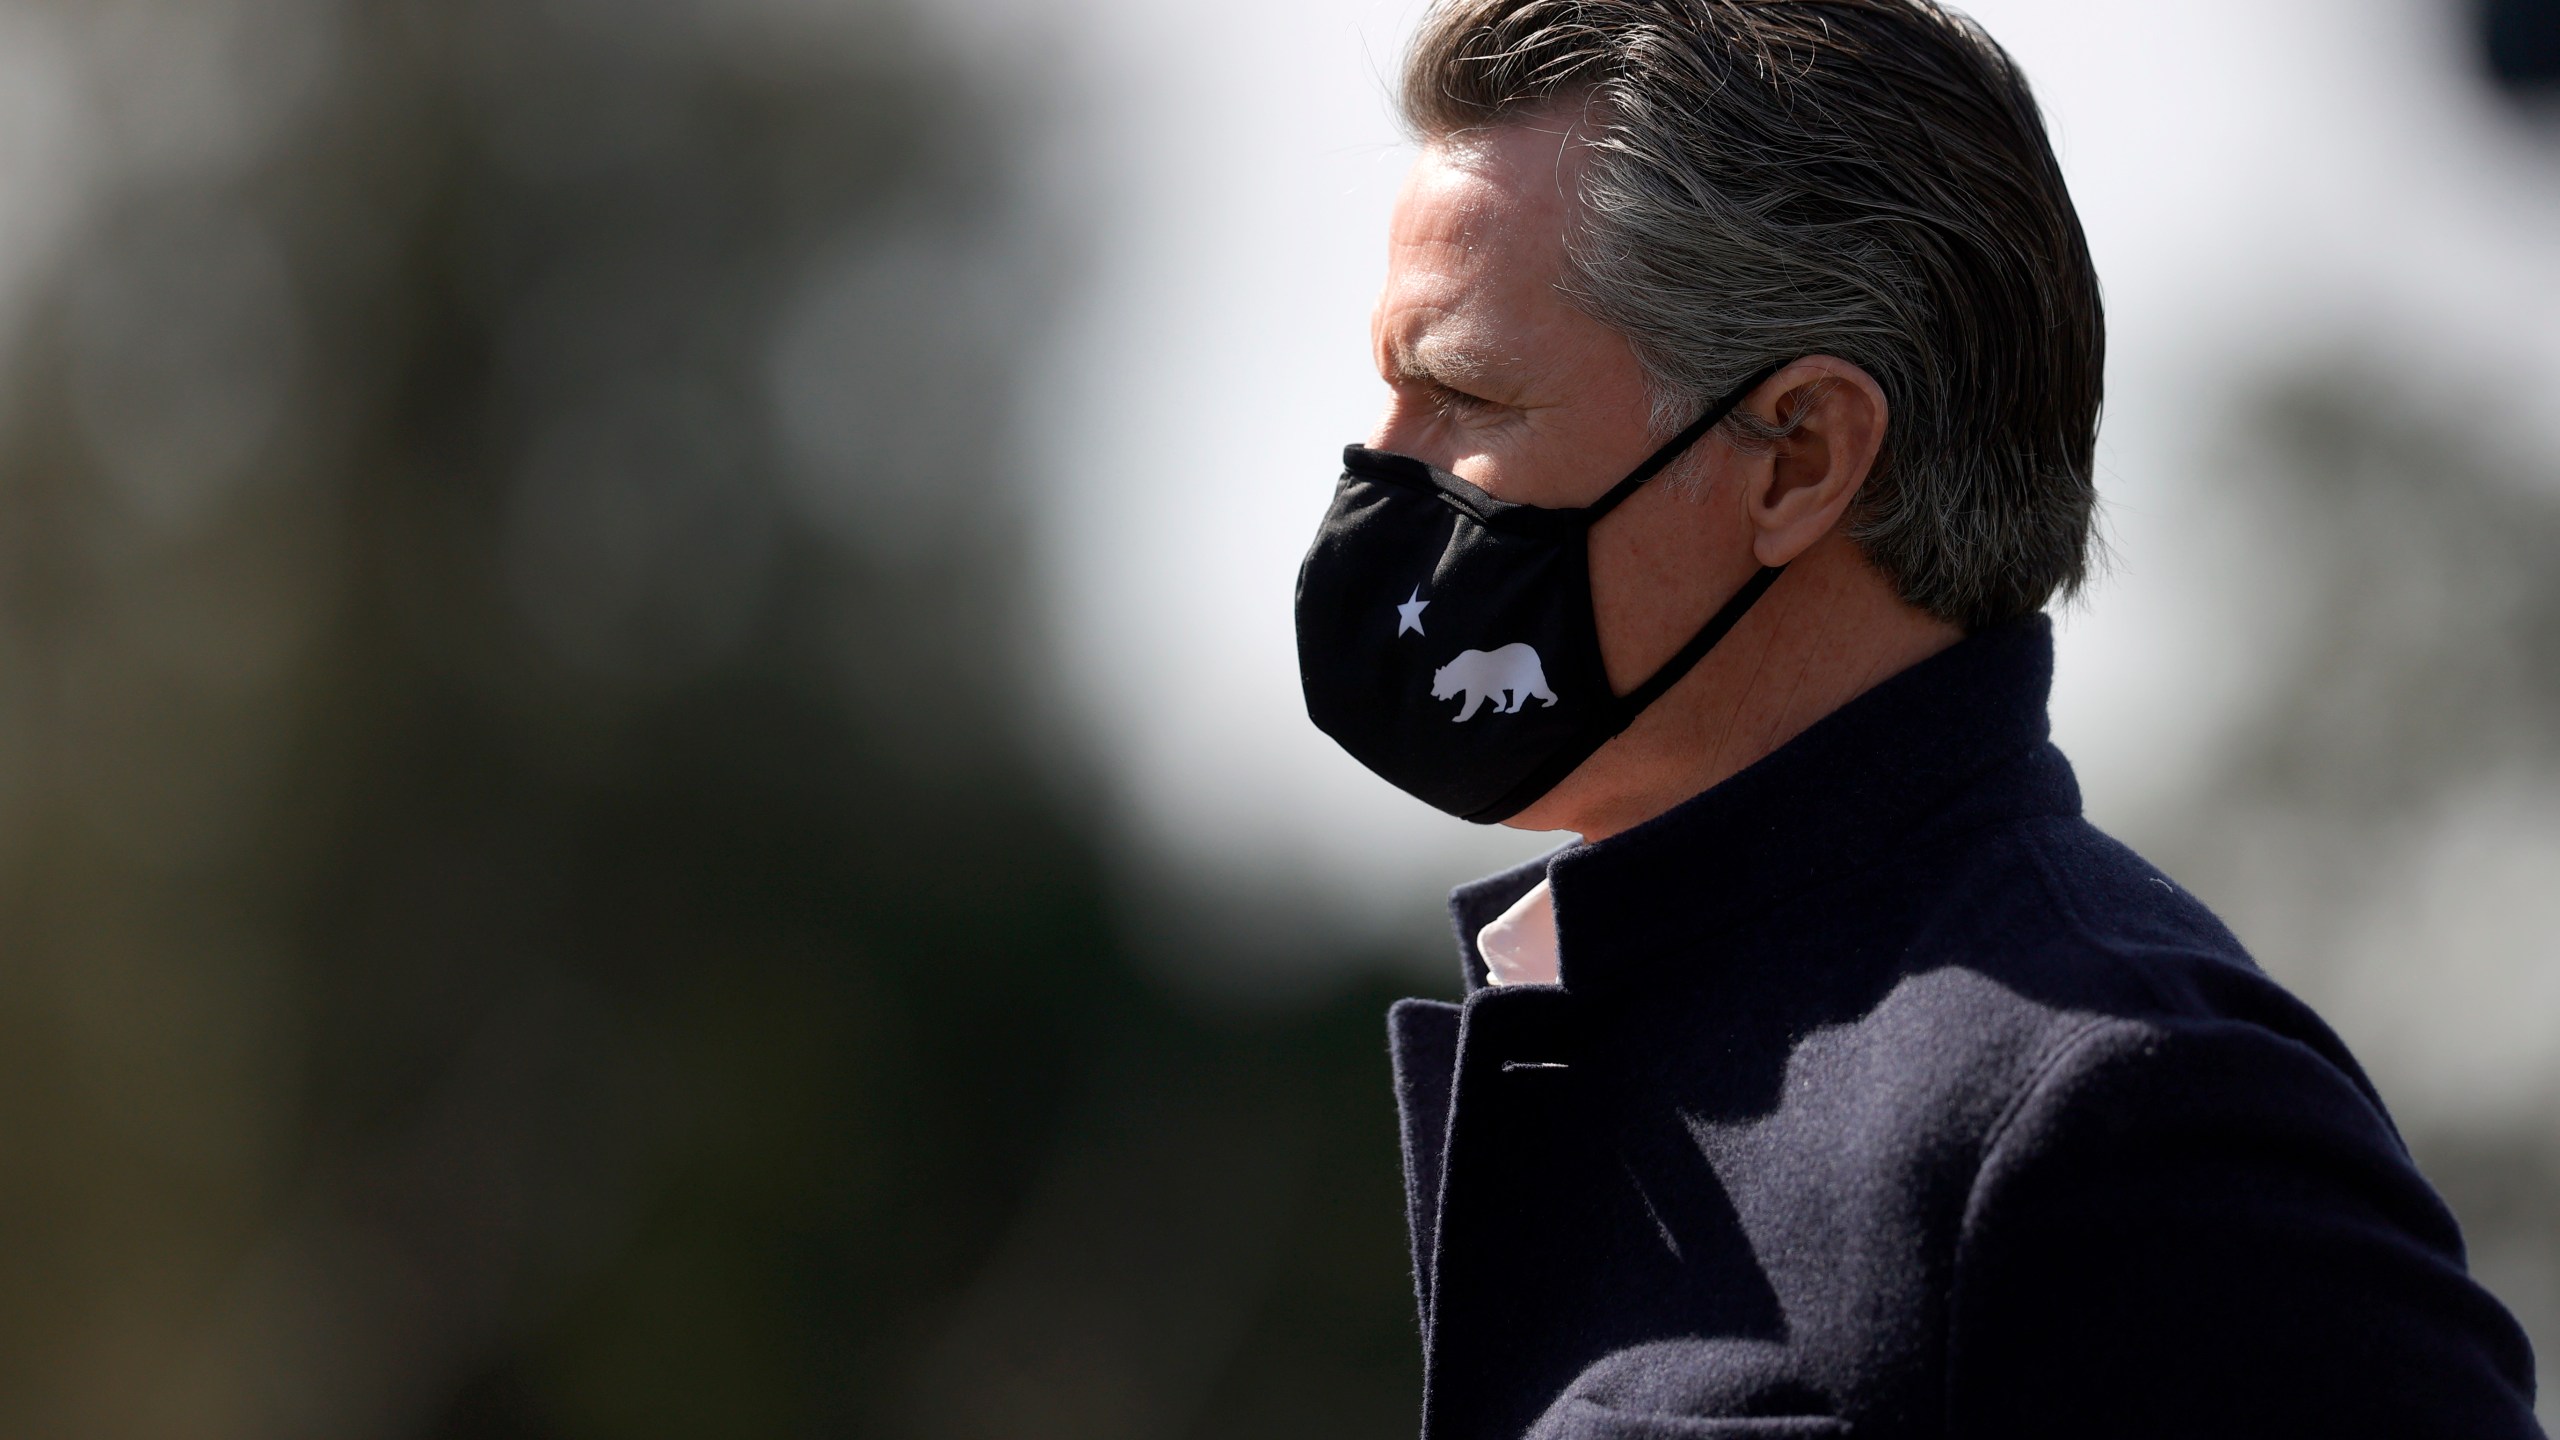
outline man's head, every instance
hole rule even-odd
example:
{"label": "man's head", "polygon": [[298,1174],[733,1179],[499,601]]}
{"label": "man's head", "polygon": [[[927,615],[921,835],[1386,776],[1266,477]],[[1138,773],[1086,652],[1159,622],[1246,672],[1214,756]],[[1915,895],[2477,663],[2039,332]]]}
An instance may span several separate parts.
{"label": "man's head", "polygon": [[2032,613],[2082,582],[2089,564],[2103,336],[2095,274],[2032,99],[2009,59],[1973,25],[1925,0],[1438,0],[1423,22],[1406,67],[1402,103],[1423,150],[1399,203],[1373,339],[1395,399],[1370,444],[1448,468],[1501,498],[1550,508],[1588,505],[1669,436],[1768,364],[1785,364],[1673,470],[1590,532],[1591,597],[1609,680],[1621,695],[1659,667],[1761,566],[1790,566],[1787,579],[1698,670],[1513,824],[1605,834],[1671,805],[1754,759],[1876,681],[1974,629]]}
{"label": "man's head", "polygon": [[[1516,280],[1558,288],[1557,301],[1622,337],[1640,368],[1653,436],[1667,434],[1768,361],[1834,356],[1870,376],[1891,410],[1882,450],[1847,517],[1849,535],[1908,603],[1967,630],[2030,612],[2082,582],[2088,566],[2104,337],[2097,286],[2077,220],[2024,79],[1978,27],[1924,0],[1440,0],[1426,16],[1407,61],[1402,98],[1407,120],[1433,156],[1491,179],[1553,186],[1526,219],[1562,241],[1562,274]],[[1557,164],[1543,176],[1521,171],[1540,148],[1503,131],[1542,130]],[[1555,368],[1587,363],[1583,354],[1534,357]],[[1732,438],[1766,440],[1744,416]]]}

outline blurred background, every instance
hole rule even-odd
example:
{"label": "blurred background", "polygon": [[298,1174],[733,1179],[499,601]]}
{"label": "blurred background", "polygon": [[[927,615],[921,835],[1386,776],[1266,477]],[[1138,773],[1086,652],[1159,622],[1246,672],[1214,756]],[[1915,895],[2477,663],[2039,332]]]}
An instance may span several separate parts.
{"label": "blurred background", "polygon": [[[1384,97],[1415,0],[78,0],[0,2],[0,1433],[73,1437],[1382,1437],[1410,1433],[1419,1386],[1380,1012],[1392,996],[1456,990],[1439,902],[1446,885],[1554,842],[1450,822],[1371,781],[1302,721],[1287,616],[1294,563],[1379,395],[1363,337],[1402,149]],[[2560,0],[1985,0],[1974,8],[2039,83],[2110,294],[2109,577],[2065,616],[2057,722],[2097,816],[2195,888],[2355,1045],[2467,1227],[2481,1276],[2560,1355],[2560,261]]]}

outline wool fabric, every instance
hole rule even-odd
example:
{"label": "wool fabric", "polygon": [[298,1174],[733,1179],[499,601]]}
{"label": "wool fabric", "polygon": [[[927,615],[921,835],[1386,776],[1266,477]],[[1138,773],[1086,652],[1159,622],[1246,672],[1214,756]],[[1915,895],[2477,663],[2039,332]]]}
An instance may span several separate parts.
{"label": "wool fabric", "polygon": [[[1746,771],[1645,825],[1460,888],[1452,902],[1468,993],[1463,1003],[1405,1000],[1389,1016],[1426,1375],[1425,1440],[1720,1440],[1721,1436],[1997,1440],[2535,1436],[2532,1355],[2510,1315],[2468,1276],[2456,1222],[2414,1166],[2373,1087],[2329,1027],[2258,968],[2204,904],[2083,819],[2072,770],[2048,739],[2051,626],[2038,617],[1981,632],[1875,688]],[[1490,987],[1475,937],[1542,879],[1552,887],[1560,983]]]}

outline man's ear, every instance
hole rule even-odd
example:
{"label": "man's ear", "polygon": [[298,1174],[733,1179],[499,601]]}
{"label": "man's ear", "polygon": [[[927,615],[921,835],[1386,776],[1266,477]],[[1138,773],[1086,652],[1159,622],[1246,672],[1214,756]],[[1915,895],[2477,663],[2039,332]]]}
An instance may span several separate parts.
{"label": "man's ear", "polygon": [[1773,442],[1762,464],[1754,467],[1743,499],[1753,528],[1755,556],[1763,566],[1782,566],[1801,556],[1838,524],[1866,480],[1884,443],[1890,411],[1881,388],[1862,367],[1832,356],[1810,356],[1792,363],[1748,396],[1742,408],[1772,427],[1789,432]]}

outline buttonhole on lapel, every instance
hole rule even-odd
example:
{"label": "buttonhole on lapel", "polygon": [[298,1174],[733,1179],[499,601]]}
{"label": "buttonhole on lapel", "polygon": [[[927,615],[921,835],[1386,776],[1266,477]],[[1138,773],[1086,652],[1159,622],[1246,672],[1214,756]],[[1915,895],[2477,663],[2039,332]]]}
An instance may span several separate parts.
{"label": "buttonhole on lapel", "polygon": [[1503,1061],[1500,1069],[1505,1073],[1520,1071],[1563,1071],[1571,1068],[1565,1063],[1559,1062]]}

